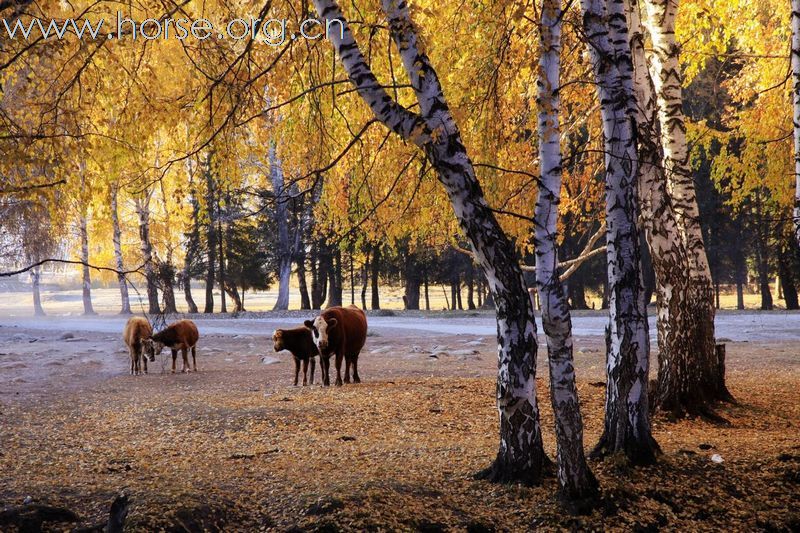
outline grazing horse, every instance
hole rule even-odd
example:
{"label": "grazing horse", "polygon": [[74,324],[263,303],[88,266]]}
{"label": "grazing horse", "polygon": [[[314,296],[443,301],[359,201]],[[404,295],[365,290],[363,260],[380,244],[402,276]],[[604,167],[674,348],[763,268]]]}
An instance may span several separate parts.
{"label": "grazing horse", "polygon": [[366,317],[362,310],[353,305],[346,307],[332,307],[324,311],[312,321],[305,321],[305,325],[313,332],[314,341],[320,353],[320,362],[323,374],[323,385],[330,386],[329,368],[331,355],[335,354],[335,359],[337,373],[336,386],[342,386],[341,369],[341,363],[344,358],[346,363],[344,383],[350,383],[350,366],[353,366],[353,383],[361,383],[357,368],[358,356],[366,341],[367,329],[367,322]]}
{"label": "grazing horse", "polygon": [[165,345],[172,350],[172,373],[176,372],[176,362],[178,349],[182,352],[183,366],[181,373],[189,371],[188,356],[188,350],[191,348],[194,371],[197,372],[196,359],[196,347],[199,337],[198,329],[192,320],[183,319],[173,323],[163,330],[153,335],[148,342],[152,347],[152,351],[151,362],[163,349]]}
{"label": "grazing horse", "polygon": [[142,375],[140,360],[143,364],[143,373],[147,375],[147,355],[145,351],[149,353],[153,346],[146,341],[152,336],[152,328],[148,320],[142,317],[132,317],[127,322],[123,334],[123,339],[128,348],[131,361],[130,372],[131,375]]}

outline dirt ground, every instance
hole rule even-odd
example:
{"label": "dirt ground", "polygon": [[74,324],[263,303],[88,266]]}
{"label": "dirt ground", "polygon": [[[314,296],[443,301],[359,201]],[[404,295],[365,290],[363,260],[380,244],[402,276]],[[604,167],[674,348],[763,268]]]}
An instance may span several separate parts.
{"label": "dirt ground", "polygon": [[[739,405],[721,407],[719,413],[730,421],[729,426],[697,420],[654,420],[654,434],[664,452],[656,466],[632,469],[617,459],[590,463],[603,489],[603,501],[590,516],[566,516],[555,500],[556,480],[549,477],[540,487],[503,486],[472,479],[473,474],[488,465],[498,449],[498,421],[494,403],[495,341],[491,335],[447,334],[421,329],[373,328],[359,362],[362,385],[293,387],[293,364],[286,353],[273,353],[269,337],[273,324],[234,333],[203,333],[198,351],[199,373],[170,375],[166,353],[141,377],[128,376],[128,356],[117,332],[105,327],[66,331],[57,323],[34,328],[0,323],[0,509],[10,510],[27,503],[62,507],[77,514],[77,522],[46,522],[45,530],[67,531],[105,521],[113,498],[123,490],[131,500],[126,531],[393,530],[525,531],[530,529],[800,531],[800,342],[783,339],[728,343],[728,384]],[[588,448],[597,441],[601,428],[605,376],[601,336],[577,337],[576,361]],[[538,361],[540,402],[546,450],[554,458],[553,420],[547,393],[546,354],[541,350]],[[287,327],[299,323],[299,315],[285,317]],[[0,530],[15,531],[15,526],[1,523]]]}

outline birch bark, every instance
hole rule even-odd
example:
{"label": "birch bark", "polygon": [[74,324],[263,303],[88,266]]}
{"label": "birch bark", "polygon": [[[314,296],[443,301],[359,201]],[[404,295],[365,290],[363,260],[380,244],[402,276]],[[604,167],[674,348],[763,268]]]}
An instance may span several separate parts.
{"label": "birch bark", "polygon": [[45,313],[41,303],[40,289],[41,267],[36,265],[31,271],[32,292],[34,309],[35,316],[45,316]]}
{"label": "birch bark", "polygon": [[214,313],[214,298],[213,293],[216,274],[216,261],[217,243],[216,220],[218,213],[216,207],[217,203],[216,196],[216,187],[212,167],[213,153],[209,152],[204,163],[204,174],[206,189],[206,218],[205,222],[206,226],[206,259],[205,300],[204,313]]}
{"label": "birch bark", "polygon": [[277,232],[279,262],[278,267],[278,297],[272,310],[287,310],[289,306],[289,289],[292,261],[292,252],[289,240],[288,215],[285,190],[284,177],[281,163],[277,156],[275,144],[271,142],[268,150],[269,169],[275,205],[274,216]]}
{"label": "birch bark", "polygon": [[82,296],[84,311],[84,315],[92,315],[96,314],[93,308],[91,296],[91,279],[89,265],[88,211],[88,193],[86,190],[86,183],[84,169],[84,165],[81,163],[80,168],[81,175],[80,180],[81,186],[80,197],[79,229],[81,246],[82,276]]}
{"label": "birch bark", "polygon": [[[731,396],[718,377],[718,365],[715,353],[715,340],[714,323],[715,313],[713,284],[699,220],[699,211],[691,167],[682,107],[682,78],[680,68],[680,47],[675,38],[675,22],[680,0],[644,0],[646,14],[645,23],[652,41],[653,49],[649,56],[651,77],[656,98],[667,191],[671,199],[679,234],[686,252],[688,267],[688,291],[686,299],[679,310],[690,317],[689,346],[659,368],[659,384],[656,399],[658,407],[680,414],[684,412],[700,414],[709,412],[709,403],[718,400],[730,400]],[[684,327],[686,323],[673,323],[672,329]]]}
{"label": "birch bark", "polygon": [[638,0],[626,0],[626,10],[630,32],[630,45],[634,67],[634,86],[637,104],[636,113],[639,132],[639,156],[640,162],[639,193],[643,224],[656,276],[657,322],[659,353],[658,385],[654,397],[655,407],[669,410],[674,414],[707,412],[713,397],[707,394],[701,373],[695,370],[695,361],[705,356],[694,342],[703,335],[704,321],[697,321],[692,311],[693,303],[689,290],[691,281],[688,257],[671,199],[667,189],[667,180],[662,162],[663,158],[657,102],[647,64],[644,45],[645,35],[641,22],[641,5]]}
{"label": "birch bark", "polygon": [[124,263],[121,246],[121,229],[119,221],[118,204],[119,187],[116,183],[111,185],[111,196],[110,200],[111,206],[112,230],[112,238],[113,242],[118,281],[121,295],[121,309],[120,314],[131,314],[130,300],[126,278],[122,273],[124,270]]}
{"label": "birch bark", "polygon": [[587,466],[583,446],[583,426],[575,379],[571,317],[564,287],[558,272],[557,229],[562,177],[562,156],[560,146],[560,106],[561,0],[543,0],[541,15],[541,53],[539,63],[538,106],[539,155],[541,175],[534,217],[536,261],[536,277],[539,294],[543,328],[547,338],[551,395],[557,440],[557,468],[562,500],[581,511],[597,496],[597,482]]}
{"label": "birch bark", "polygon": [[364,59],[335,0],[314,0],[316,11],[326,22],[336,18],[342,23],[342,32],[332,31],[329,36],[340,61],[359,94],[379,120],[404,139],[414,143],[425,152],[447,193],[459,222],[487,279],[494,297],[497,315],[498,361],[497,402],[500,419],[500,445],[496,460],[481,476],[494,481],[518,481],[529,484],[538,483],[547,460],[542,447],[535,379],[536,334],[532,308],[513,246],[497,222],[485,199],[457,127],[447,104],[436,72],[422,50],[408,12],[406,0],[382,0],[382,7],[389,23],[390,31],[420,106],[420,114],[412,113],[393,100],[380,85]]}
{"label": "birch bark", "polygon": [[795,196],[794,218],[795,228],[795,234],[798,245],[800,245],[800,0],[791,0],[791,17],[792,35],[791,58],[793,89],[793,118],[794,140]]}
{"label": "birch bark", "polygon": [[142,196],[135,200],[135,207],[139,220],[139,232],[141,251],[143,258],[147,288],[148,304],[148,314],[160,314],[160,309],[158,295],[156,275],[153,258],[153,249],[150,237],[149,219],[150,215],[149,207],[151,196],[151,191],[145,191]]}
{"label": "birch bark", "polygon": [[608,285],[610,322],[608,331],[607,380],[604,431],[594,452],[599,455],[624,452],[633,463],[642,464],[654,462],[658,447],[651,435],[648,401],[649,339],[643,286],[637,220],[639,212],[637,193],[638,159],[636,139],[637,131],[634,114],[633,69],[623,0],[581,0],[584,30],[589,40],[588,45],[598,90],[604,135],[606,175],[606,206]]}

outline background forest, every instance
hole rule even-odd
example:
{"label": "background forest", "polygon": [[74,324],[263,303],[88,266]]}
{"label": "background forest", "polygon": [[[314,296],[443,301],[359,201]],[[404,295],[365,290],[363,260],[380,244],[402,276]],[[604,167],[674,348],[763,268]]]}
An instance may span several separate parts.
{"label": "background forest", "polygon": [[[416,147],[380,128],[338,65],[330,61],[328,42],[299,39],[277,48],[248,40],[82,39],[2,38],[0,41],[2,188],[2,260],[8,270],[50,258],[68,259],[125,272],[148,298],[148,311],[241,311],[247,307],[247,292],[276,288],[275,309],[287,309],[291,290],[304,310],[351,300],[378,309],[381,285],[402,287],[406,309],[428,308],[435,292],[435,308],[473,308],[484,304],[488,292],[434,174]],[[791,236],[793,195],[789,9],[785,4],[683,1],[676,25],[683,69],[684,105],[691,166],[717,304],[744,308],[746,293],[759,293],[759,308],[797,308],[798,246]],[[410,7],[428,54],[437,69],[488,201],[525,262],[533,269],[533,212],[537,190],[536,87],[539,35],[537,6],[523,2],[415,3]],[[578,3],[571,3],[564,12],[562,66],[562,146],[564,162],[558,241],[560,258],[585,262],[565,279],[572,309],[606,306],[605,264],[597,238],[603,219],[603,136]],[[218,24],[264,13],[296,22],[314,14],[307,3],[218,2],[169,4],[159,2],[107,3],[22,2],[19,12],[44,19],[114,20],[117,9],[135,21],[169,16],[208,19]],[[354,3],[352,27],[374,72],[401,103],[410,104],[410,86],[396,73],[400,62],[375,3]],[[90,287],[118,283],[116,272],[50,263],[31,271],[34,291],[44,270],[46,281],[66,281],[51,271],[83,276],[86,312],[92,312]],[[120,277],[121,310],[130,310],[128,289]],[[644,244],[646,283],[653,291],[653,276]],[[12,25],[11,8],[2,11]]]}

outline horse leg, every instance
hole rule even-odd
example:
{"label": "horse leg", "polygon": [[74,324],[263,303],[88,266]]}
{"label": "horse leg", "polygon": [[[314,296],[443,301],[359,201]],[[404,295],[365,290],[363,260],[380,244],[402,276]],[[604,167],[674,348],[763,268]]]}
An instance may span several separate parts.
{"label": "horse leg", "polygon": [[300,360],[299,358],[295,356],[294,359],[295,365],[295,369],[294,386],[298,386],[298,380],[300,368]]}
{"label": "horse leg", "polygon": [[349,357],[345,355],[344,360],[345,358],[345,370],[344,383],[350,383],[350,370],[351,362]]}
{"label": "horse leg", "polygon": [[313,385],[314,383],[314,378],[316,363],[316,359],[312,356],[310,359],[311,370],[310,375],[310,384]]}
{"label": "horse leg", "polygon": [[172,357],[172,372],[173,374],[177,371],[176,370],[177,350],[173,349],[171,349]]}
{"label": "horse leg", "polygon": [[196,346],[193,346],[191,349],[192,355],[192,359],[194,372],[197,372],[196,359]]}
{"label": "horse leg", "polygon": [[181,351],[183,363],[182,373],[188,373],[190,369],[189,367],[188,358],[188,348],[185,347],[181,349]]}
{"label": "horse leg", "polygon": [[303,362],[303,386],[305,387],[307,384],[307,376],[308,366],[309,362],[308,359],[304,359]]}

